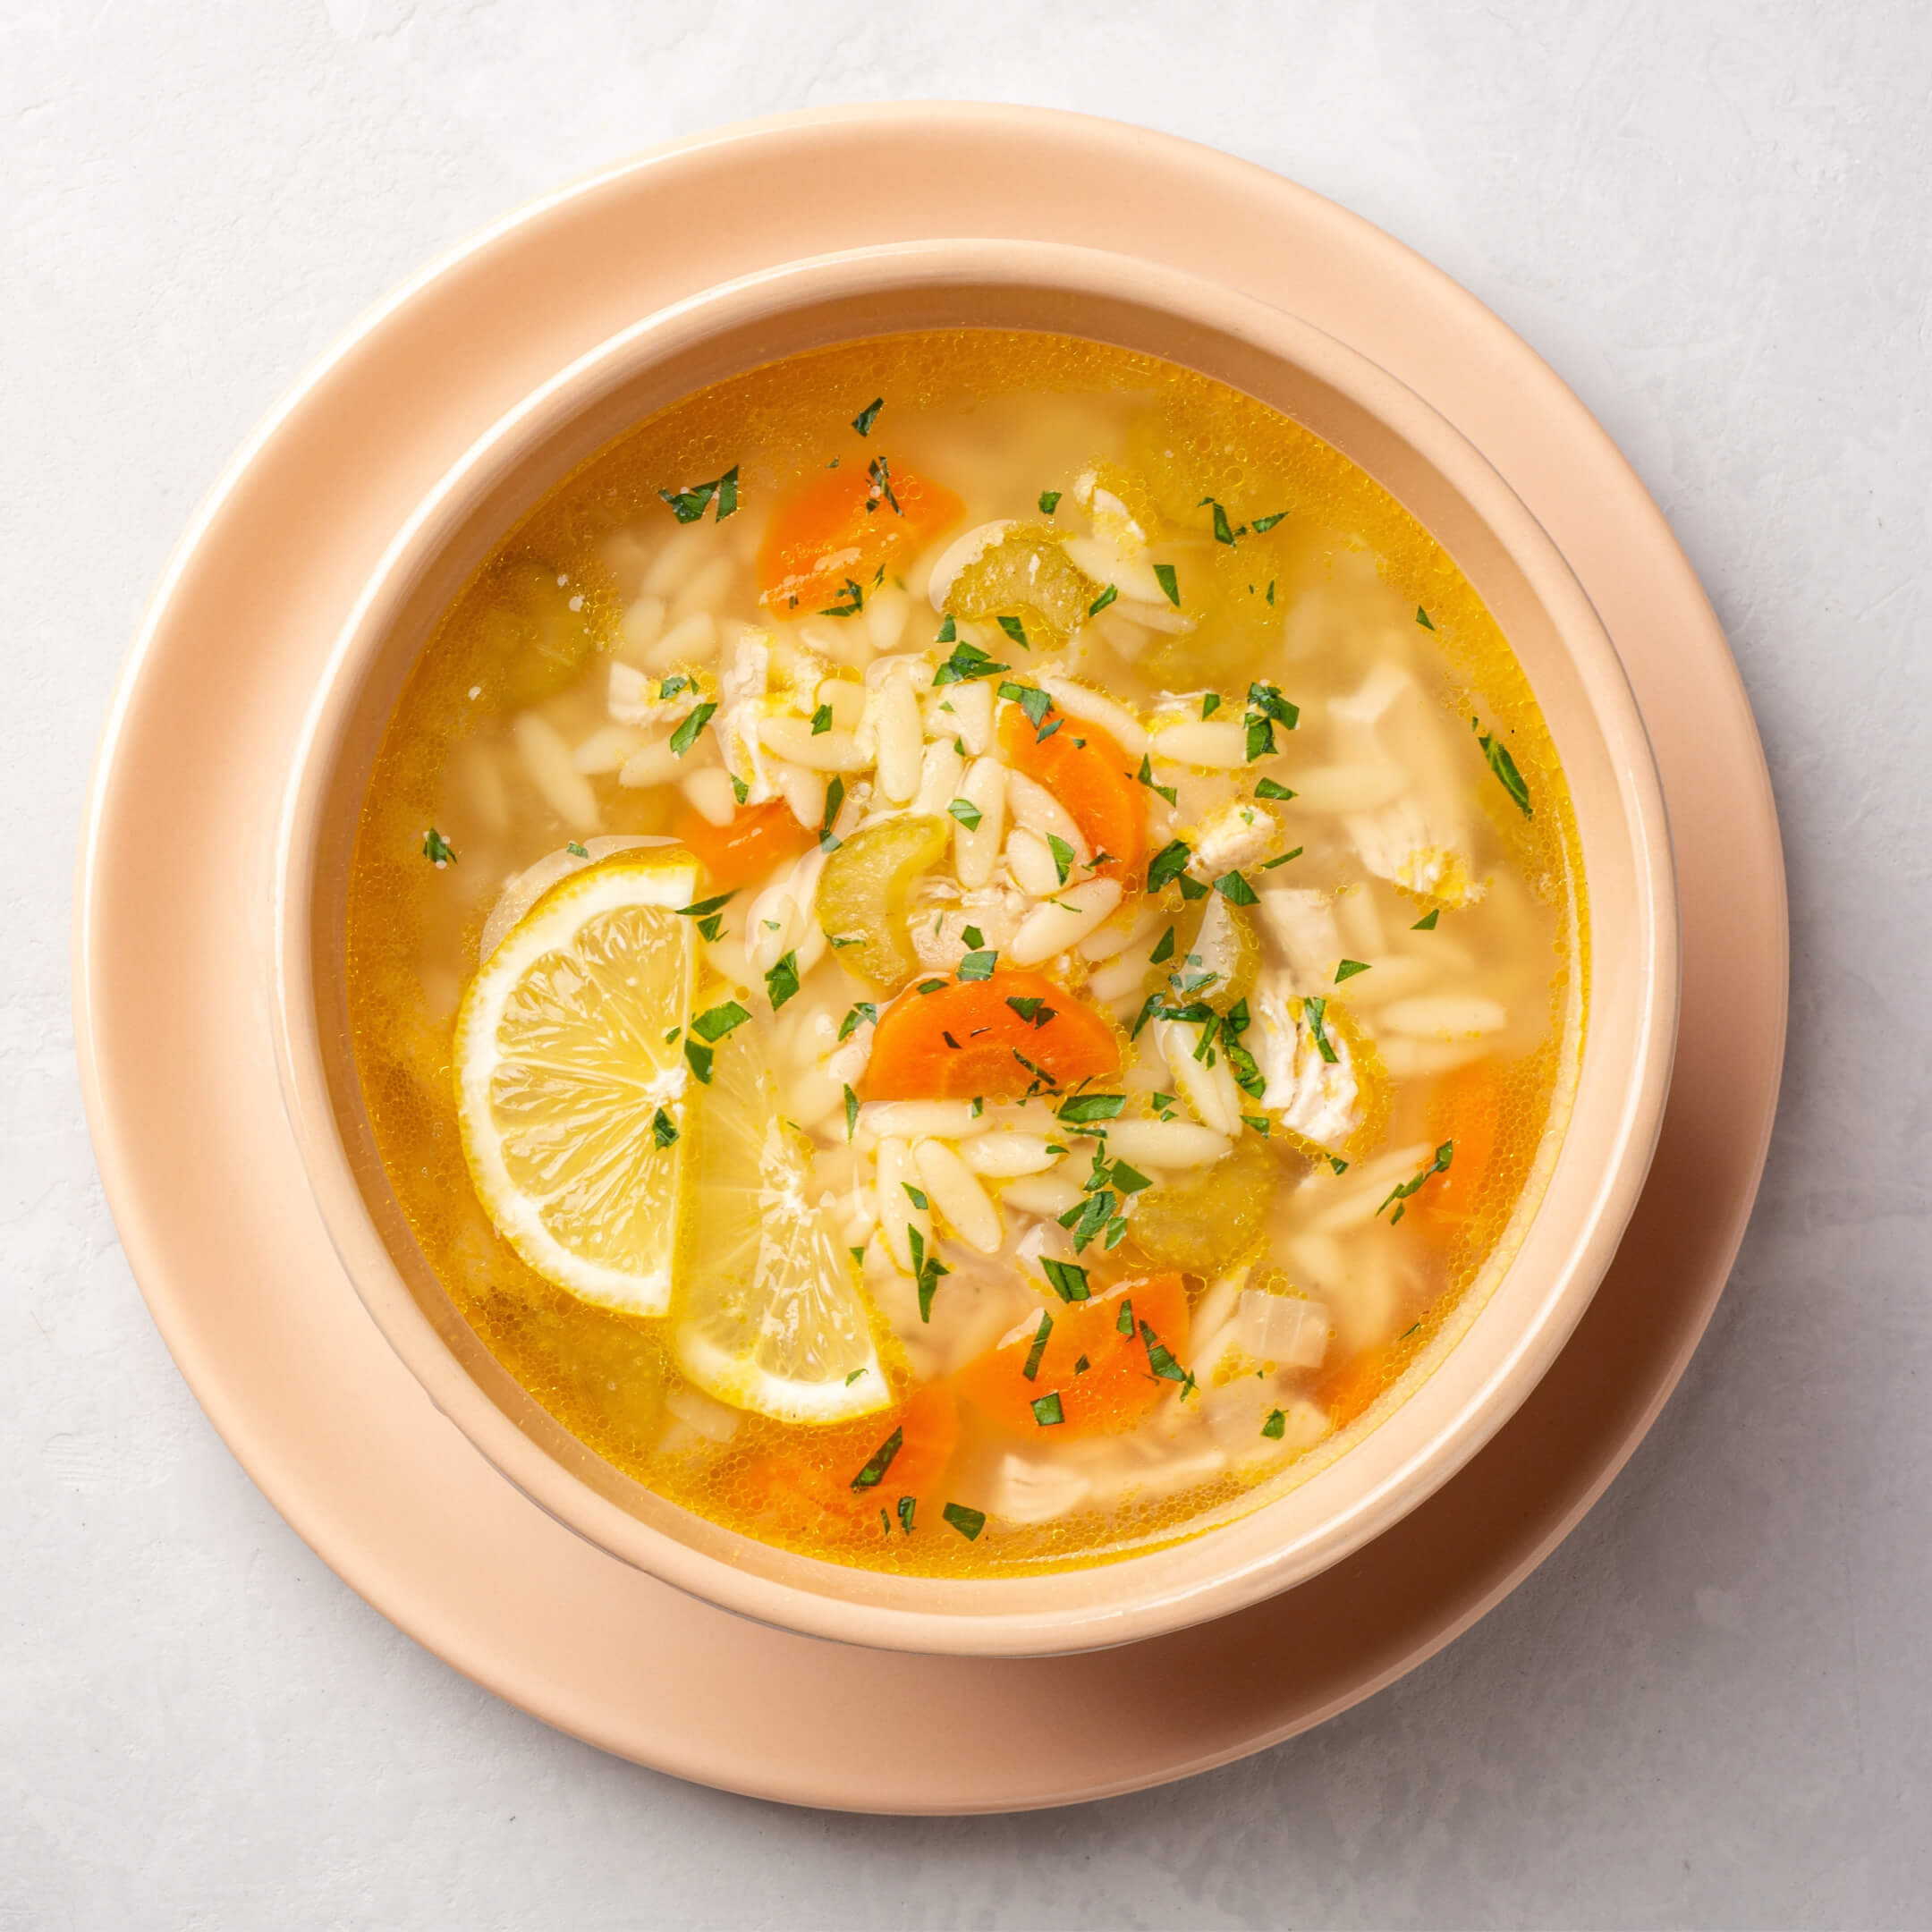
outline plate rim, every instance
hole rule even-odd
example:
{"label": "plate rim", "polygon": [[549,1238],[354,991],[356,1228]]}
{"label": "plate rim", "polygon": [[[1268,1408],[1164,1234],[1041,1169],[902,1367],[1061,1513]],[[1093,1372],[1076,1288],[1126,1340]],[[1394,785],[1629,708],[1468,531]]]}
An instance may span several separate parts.
{"label": "plate rim", "polygon": [[[198,510],[162,577],[115,690],[89,787],[74,910],[76,1032],[89,1122],[110,1208],[158,1327],[210,1419],[254,1480],[311,1547],[383,1613],[479,1682],[560,1728],[591,1733],[505,1682],[505,1674],[465,1663],[450,1631],[424,1634],[436,1621],[428,1606],[355,1573],[360,1566],[292,1493],[294,1485],[223,1396],[218,1365],[196,1352],[165,1281],[174,1270],[138,1198],[138,1153],[120,1141],[110,1090],[115,1073],[101,1066],[94,1018],[101,965],[95,945],[100,852],[115,766],[169,614],[208,536],[282,429],[333,373],[425,290],[467,267],[550,213],[689,156],[818,131],[911,135],[937,116],[955,133],[962,122],[1000,133],[1070,138],[1114,150],[1130,142],[1152,173],[1188,169],[1239,175],[1341,233],[1346,245],[1386,256],[1477,313],[1504,352],[1555,386],[1597,439],[1676,558],[1716,645],[1734,715],[1756,750],[1757,807],[1775,870],[1778,982],[1788,988],[1788,928],[1775,808],[1743,687],[1709,606],[1656,506],[1593,418],[1514,333],[1439,270],[1360,218],[1254,165],[1174,137],[1056,110],[914,103],[807,111],[708,131],[603,168],[519,208],[437,258],[369,310],[284,395],[237,453]],[[1061,1792],[902,1807],[911,1809],[1001,1809],[1106,1795],[1191,1774],[1279,1741],[1382,1688],[1459,1635],[1534,1569],[1586,1513],[1642,1439],[1701,1338],[1742,1238],[1767,1148],[1778,1084],[1775,1072],[1755,1123],[1748,1185],[1732,1205],[1718,1241],[1717,1283],[1642,1404],[1635,1425],[1541,1535],[1428,1636],[1333,1698],[1234,1744],[1115,1780],[1098,1779]],[[800,1790],[796,1780],[728,1777],[677,1752],[640,1750],[634,1740],[607,1734],[590,1741],[701,1781],[797,1801],[893,1809],[849,1791],[835,1796]],[[1498,468],[1536,513],[1536,501],[1499,462]],[[1436,407],[1470,435],[1453,410],[1422,388]],[[1775,1029],[1781,1045],[1786,1013],[1781,1000]]]}

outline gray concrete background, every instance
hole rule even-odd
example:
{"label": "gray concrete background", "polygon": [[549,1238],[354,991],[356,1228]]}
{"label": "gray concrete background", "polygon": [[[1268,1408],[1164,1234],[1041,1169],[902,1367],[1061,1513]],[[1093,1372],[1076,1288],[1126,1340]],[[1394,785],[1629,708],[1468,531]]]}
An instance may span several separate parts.
{"label": "gray concrete background", "polygon": [[[1932,1924],[1932,1591],[1928,944],[1932,479],[1932,17],[1917,0],[1828,8],[1792,0],[1372,0],[1368,4],[840,6],[830,0],[53,4],[0,9],[0,812],[7,862],[0,882],[0,1927],[1909,1926]],[[105,1212],[77,1101],[66,979],[71,867],[89,760],[125,643],[176,536],[231,451],[297,373],[393,283],[517,201],[623,153],[719,122],[796,106],[898,96],[1018,99],[1111,114],[1220,145],[1333,195],[1434,258],[1529,337],[1606,420],[1674,521],[1728,627],[1766,736],[1789,846],[1796,982],[1785,1097],[1763,1200],[1713,1332],[1658,1428],[1595,1513],[1533,1580],[1445,1656],[1318,1733],[1180,1788],[1030,1818],[894,1823],[792,1812],[682,1785],[553,1734],[452,1674],[356,1599],[286,1529],[214,1437],[151,1328]]]}

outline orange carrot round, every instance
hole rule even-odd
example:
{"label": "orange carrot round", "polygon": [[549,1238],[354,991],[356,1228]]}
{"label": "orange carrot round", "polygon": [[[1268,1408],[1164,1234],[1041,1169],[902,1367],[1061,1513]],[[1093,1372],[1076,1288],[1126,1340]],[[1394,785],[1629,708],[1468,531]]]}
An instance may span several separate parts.
{"label": "orange carrot round", "polygon": [[1002,968],[982,980],[944,979],[936,975],[919,980],[899,996],[879,1018],[863,1083],[864,1099],[1006,1097],[1115,1076],[1120,1066],[1119,1035],[1107,1018],[1040,973]]}
{"label": "orange carrot round", "polygon": [[1051,1324],[1043,1346],[1036,1348],[1038,1330],[976,1358],[953,1377],[961,1395],[990,1419],[1014,1433],[1044,1440],[1122,1431],[1139,1424],[1174,1382],[1155,1373],[1156,1346],[1174,1359],[1185,1352],[1190,1310],[1181,1275],[1170,1272],[1135,1277],[1091,1300],[1047,1309]]}
{"label": "orange carrot round", "polygon": [[709,887],[719,891],[734,890],[756,880],[775,866],[805,852],[815,843],[816,834],[800,824],[783,800],[741,808],[725,826],[717,826],[688,805],[680,811],[673,826],[673,835],[699,859],[705,868]]}
{"label": "orange carrot round", "polygon": [[918,551],[962,513],[963,504],[953,492],[916,474],[886,467],[883,490],[877,471],[851,458],[845,466],[817,472],[780,501],[760,547],[757,567],[762,603],[781,613],[813,613],[852,602],[847,583],[857,585],[861,597],[881,568]]}
{"label": "orange carrot round", "polygon": [[1021,706],[1008,708],[1001,724],[1001,747],[1006,762],[1051,792],[1077,824],[1095,855],[1106,854],[1096,871],[1118,879],[1125,891],[1139,887],[1145,875],[1147,792],[1135,777],[1133,766],[1113,737],[1097,726],[1050,707],[1037,727]]}
{"label": "orange carrot round", "polygon": [[915,1513],[935,1514],[943,1500],[937,1491],[956,1448],[959,1428],[957,1402],[950,1385],[936,1382],[917,1391],[897,1407],[857,1421],[813,1432],[789,1453],[764,1457],[750,1472],[766,1509],[797,1528],[822,1525],[826,1517],[859,1525],[873,1521],[882,1508],[896,1524],[901,1498],[916,1498]]}

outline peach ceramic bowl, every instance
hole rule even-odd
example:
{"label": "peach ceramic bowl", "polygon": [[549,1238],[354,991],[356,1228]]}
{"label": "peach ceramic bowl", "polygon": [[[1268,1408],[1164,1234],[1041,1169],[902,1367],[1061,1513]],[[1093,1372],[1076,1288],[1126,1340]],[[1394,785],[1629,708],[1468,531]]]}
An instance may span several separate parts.
{"label": "peach ceramic bowl", "polygon": [[[1414,393],[1343,344],[1294,317],[1212,284],[1134,258],[1049,243],[960,241],[901,244],[800,261],[724,284],[648,317],[555,376],[475,445],[417,509],[363,592],[318,687],[290,782],[279,843],[276,904],[280,1067],[291,1116],[330,1236],[369,1312],[442,1413],[533,1501],[599,1547],[694,1595],[771,1624],[860,1644],[929,1653],[1026,1656],[1112,1646],[1215,1617],[1292,1587],[1362,1546],[1439,1487],[1498,1430],[1553,1361],[1606,1270],[1647,1173],[1668,1089],[1677,1008],[1677,912],[1664,802],[1642,724],[1612,646],[1587,597],[1543,530],[1479,453]],[[971,1581],[885,1575],[780,1551],[689,1514],[636,1484],[576,1441],[507,1376],[462,1320],[415,1247],[377,1158],[349,1053],[343,981],[344,892],[356,819],[377,743],[407,673],[450,598],[503,533],[558,479],[631,425],[698,388],[793,352],[894,331],[953,326],[1050,329],[1154,353],[1218,378],[1281,410],[1335,445],[1396,496],[1450,552],[1499,621],[1531,682],[1563,760],[1576,807],[1591,909],[1592,959],[1572,1112],[1538,1205],[1397,1393],[1298,1468],[1296,1483],[1185,1539],[1131,1558],[1060,1573]]]}

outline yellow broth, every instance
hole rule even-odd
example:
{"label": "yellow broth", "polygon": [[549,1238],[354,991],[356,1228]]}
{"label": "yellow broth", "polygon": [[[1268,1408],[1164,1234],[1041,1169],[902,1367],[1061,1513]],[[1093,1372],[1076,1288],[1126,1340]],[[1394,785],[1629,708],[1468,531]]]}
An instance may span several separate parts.
{"label": "yellow broth", "polygon": [[[1385,1411],[1405,1368],[1507,1256],[1559,1141],[1580,1039],[1589,935],[1574,818],[1550,737],[1501,631],[1448,556],[1393,499],[1334,449],[1277,413],[1203,377],[1130,352],[1052,335],[939,331],[856,343],[765,367],[687,400],[622,436],[556,488],[498,547],[441,620],[386,732],[360,825],[348,907],[349,997],[361,1088],[390,1183],[434,1272],[488,1348],[553,1416],[616,1467],[679,1505],[758,1538],[840,1562],[919,1573],[988,1575],[1112,1559],[1199,1530],[1289,1485]],[[818,1216],[814,1266],[845,1271],[882,1377],[878,1406],[835,1421],[785,1420],[705,1392],[680,1363],[678,1323],[728,1216],[693,1165],[665,1318],[595,1304],[546,1278],[499,1233],[473,1185],[458,1117],[453,1029],[480,954],[546,884],[603,856],[592,841],[684,836],[713,854],[757,811],[779,833],[694,948],[695,1011],[734,1001],[748,1019],[717,1044],[718,1067],[781,1121],[795,1184],[768,1217]],[[905,1114],[872,1049],[894,1009],[1063,937],[1028,962],[1121,1056],[1116,1074],[991,1097],[977,1115]],[[1131,877],[1075,827],[1042,729],[1117,750],[1141,846]],[[1167,1335],[1095,1318],[1064,1287],[1106,1295],[1177,1276]],[[939,853],[896,899],[852,854],[913,849],[936,816]],[[853,539],[786,549],[775,518],[803,530],[847,481]],[[1112,1352],[1079,1371],[1046,1352],[1022,1374],[1041,1317]],[[721,1088],[691,1078],[671,1111],[688,1130],[661,1158],[692,1158]],[[974,842],[972,786],[1003,800],[1004,843]],[[904,792],[909,716],[923,796],[888,796],[887,756]],[[917,962],[896,993],[866,974],[895,953]],[[667,498],[728,477],[688,521]],[[826,743],[867,764],[814,771]],[[877,1482],[863,1479],[896,1428],[902,1440]],[[780,944],[798,988],[768,980]],[[1066,1106],[1118,1094],[1111,1118]]]}

